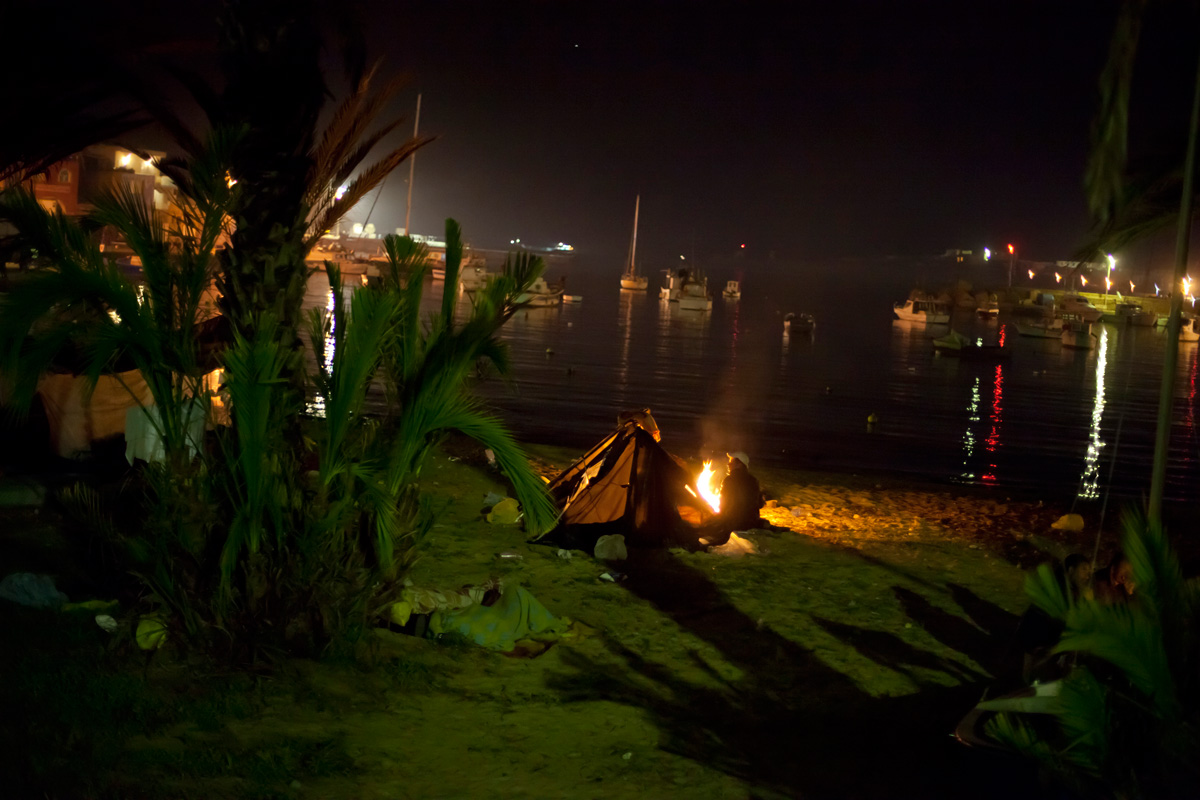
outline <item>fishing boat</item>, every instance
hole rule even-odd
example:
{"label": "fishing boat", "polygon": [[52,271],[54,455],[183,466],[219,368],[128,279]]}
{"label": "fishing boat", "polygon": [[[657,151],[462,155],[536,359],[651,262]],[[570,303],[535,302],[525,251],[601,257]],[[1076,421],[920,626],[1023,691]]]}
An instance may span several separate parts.
{"label": "fishing boat", "polygon": [[1074,349],[1084,349],[1089,350],[1094,348],[1097,338],[1091,329],[1093,323],[1077,317],[1063,319],[1062,331],[1060,337],[1064,347]]}
{"label": "fishing boat", "polygon": [[1018,321],[1016,325],[1019,335],[1028,337],[1039,338],[1062,339],[1063,321],[1061,317],[1045,317],[1040,319],[1027,319]]}
{"label": "fishing boat", "polygon": [[902,320],[930,324],[947,324],[950,319],[950,310],[947,305],[930,300],[909,299],[902,303],[894,303],[893,310],[897,318]]}
{"label": "fishing boat", "polygon": [[542,277],[538,277],[530,286],[528,290],[517,298],[517,304],[525,307],[536,308],[541,308],[557,306],[563,304],[564,296],[565,282],[561,281],[555,284],[550,284]]}
{"label": "fishing boat", "polygon": [[638,223],[638,216],[640,204],[640,194],[635,201],[635,215],[628,259],[620,284],[623,290],[642,291],[646,290],[648,286],[648,276],[638,274],[636,267],[636,247]]}
{"label": "fishing boat", "polygon": [[708,290],[706,277],[697,270],[696,273],[686,279],[680,289],[678,300],[680,309],[690,311],[710,311],[714,303],[712,297]]}
{"label": "fishing boat", "polygon": [[1010,349],[1000,344],[984,344],[982,339],[972,339],[956,331],[951,330],[946,336],[935,338],[933,342],[935,350],[938,354],[966,359],[995,360],[1007,358],[1010,353]]}
{"label": "fishing boat", "polygon": [[725,299],[739,299],[741,295],[740,286],[740,282],[736,280],[728,280],[722,295]]}

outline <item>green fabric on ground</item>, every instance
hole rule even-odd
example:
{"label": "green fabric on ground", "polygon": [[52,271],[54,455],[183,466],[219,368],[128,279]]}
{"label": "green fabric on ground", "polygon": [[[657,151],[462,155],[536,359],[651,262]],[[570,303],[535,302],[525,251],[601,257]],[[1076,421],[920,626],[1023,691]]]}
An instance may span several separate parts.
{"label": "green fabric on ground", "polygon": [[506,652],[512,651],[519,640],[533,636],[557,635],[567,631],[569,620],[556,618],[526,590],[520,586],[507,588],[492,606],[474,605],[460,610],[435,612],[430,616],[429,631],[435,636],[450,632],[459,633],[477,644]]}

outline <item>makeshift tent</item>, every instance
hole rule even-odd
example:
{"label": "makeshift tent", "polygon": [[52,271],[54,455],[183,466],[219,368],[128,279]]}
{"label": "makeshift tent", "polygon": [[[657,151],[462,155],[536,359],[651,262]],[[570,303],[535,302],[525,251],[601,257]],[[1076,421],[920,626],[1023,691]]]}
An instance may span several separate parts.
{"label": "makeshift tent", "polygon": [[600,534],[622,533],[628,543],[637,546],[695,545],[704,525],[713,518],[713,511],[696,491],[693,477],[636,420],[627,421],[549,483],[547,488],[562,510],[559,527],[544,539],[590,551]]}

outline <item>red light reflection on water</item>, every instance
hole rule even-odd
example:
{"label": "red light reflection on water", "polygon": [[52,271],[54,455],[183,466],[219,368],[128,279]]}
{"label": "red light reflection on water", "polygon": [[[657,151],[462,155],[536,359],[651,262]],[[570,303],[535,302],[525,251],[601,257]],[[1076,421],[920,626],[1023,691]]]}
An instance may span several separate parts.
{"label": "red light reflection on water", "polygon": [[[986,450],[991,453],[996,453],[1001,445],[1000,438],[1000,425],[1002,420],[1003,380],[1002,365],[996,364],[993,387],[993,396],[990,419],[991,427],[989,434],[985,440]],[[981,476],[981,480],[985,483],[995,483],[997,479],[995,473],[997,466],[994,459],[988,466],[988,471]],[[1003,328],[1000,341],[1003,345]]]}

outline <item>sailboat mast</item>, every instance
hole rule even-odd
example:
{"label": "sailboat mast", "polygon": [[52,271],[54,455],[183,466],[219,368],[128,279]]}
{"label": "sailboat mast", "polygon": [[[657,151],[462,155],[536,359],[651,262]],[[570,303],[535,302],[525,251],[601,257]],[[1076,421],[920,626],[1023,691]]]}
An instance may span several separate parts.
{"label": "sailboat mast", "polygon": [[636,275],[636,268],[635,264],[638,221],[638,217],[640,205],[640,193],[635,200],[635,217],[633,231],[633,235],[631,241],[629,271],[631,275]]}
{"label": "sailboat mast", "polygon": [[[411,205],[416,153],[414,152],[409,155],[410,165],[410,175],[408,183],[405,224],[405,236],[411,236],[410,223]],[[419,122],[421,99],[421,95],[419,92],[417,101],[414,128],[413,138],[417,139],[419,128]]]}

